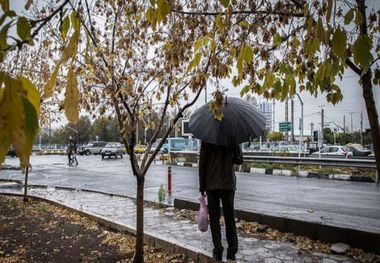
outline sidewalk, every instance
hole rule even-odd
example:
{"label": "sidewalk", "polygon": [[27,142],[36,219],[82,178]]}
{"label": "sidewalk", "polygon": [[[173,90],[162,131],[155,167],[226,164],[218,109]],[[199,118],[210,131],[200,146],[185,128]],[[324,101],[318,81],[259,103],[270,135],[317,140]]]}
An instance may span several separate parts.
{"label": "sidewalk", "polygon": [[[194,256],[196,261],[203,262],[208,262],[207,258],[211,257],[212,245],[210,231],[201,234],[196,225],[187,220],[178,220],[173,217],[173,208],[169,207],[163,210],[149,207],[145,207],[144,211],[145,215],[145,233],[161,240],[160,244],[156,241],[155,245],[168,248],[173,251],[190,254]],[[68,190],[70,189],[32,187],[29,191],[29,196],[36,196],[62,204],[88,214],[114,222],[114,227],[120,225],[131,229],[135,229],[135,218],[136,212],[134,199],[130,198],[79,190]],[[321,262],[326,263],[343,262],[345,263],[358,261],[342,256],[322,254],[323,253],[300,253],[298,249],[291,243],[287,242],[278,242],[249,238],[239,237],[239,251],[237,255],[237,262],[270,262],[274,263],[289,262]],[[22,187],[14,183],[8,183],[0,182],[0,193],[7,193],[22,194]],[[223,241],[224,246],[227,247],[225,239]]]}

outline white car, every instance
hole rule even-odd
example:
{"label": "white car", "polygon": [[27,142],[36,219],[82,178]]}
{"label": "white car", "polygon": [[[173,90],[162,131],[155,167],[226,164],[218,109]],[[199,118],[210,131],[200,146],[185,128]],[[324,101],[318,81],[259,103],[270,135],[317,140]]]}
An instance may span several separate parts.
{"label": "white car", "polygon": [[115,156],[116,159],[119,155],[122,159],[123,157],[123,146],[121,143],[115,142],[109,142],[104,146],[106,147],[102,148],[100,154],[102,155],[102,159],[104,159],[105,156],[109,156],[107,157],[111,158],[111,156]]}
{"label": "white car", "polygon": [[328,146],[324,148],[319,151],[313,153],[310,155],[316,156],[320,155],[337,156],[352,156],[353,154],[349,149],[348,147],[344,146],[339,146],[335,145],[333,146]]}

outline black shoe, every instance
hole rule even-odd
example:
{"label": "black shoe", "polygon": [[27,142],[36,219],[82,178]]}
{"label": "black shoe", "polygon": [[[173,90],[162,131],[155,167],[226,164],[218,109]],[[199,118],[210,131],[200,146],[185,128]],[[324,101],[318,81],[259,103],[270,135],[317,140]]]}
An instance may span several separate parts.
{"label": "black shoe", "polygon": [[233,253],[227,253],[227,260],[235,260],[235,253],[231,254]]}
{"label": "black shoe", "polygon": [[222,261],[222,255],[214,252],[213,254],[213,258],[218,261]]}

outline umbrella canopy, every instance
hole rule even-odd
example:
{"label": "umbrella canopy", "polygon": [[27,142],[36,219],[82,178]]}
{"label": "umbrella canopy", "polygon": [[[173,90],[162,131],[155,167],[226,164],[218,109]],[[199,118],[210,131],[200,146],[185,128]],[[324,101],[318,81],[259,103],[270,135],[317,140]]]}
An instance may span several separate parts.
{"label": "umbrella canopy", "polygon": [[213,112],[209,109],[208,103],[202,106],[191,116],[189,123],[189,129],[194,136],[199,139],[206,142],[218,145],[227,145],[238,144],[249,141],[249,140],[262,134],[266,124],[266,119],[263,113],[255,107],[242,99],[234,97],[227,97],[221,109],[224,118],[220,121],[214,118]]}

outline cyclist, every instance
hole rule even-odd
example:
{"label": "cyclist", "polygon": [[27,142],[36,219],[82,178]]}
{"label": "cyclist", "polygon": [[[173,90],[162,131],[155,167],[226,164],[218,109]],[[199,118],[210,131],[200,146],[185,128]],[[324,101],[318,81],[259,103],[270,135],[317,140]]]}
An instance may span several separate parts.
{"label": "cyclist", "polygon": [[69,166],[73,166],[75,161],[75,164],[77,167],[78,163],[76,156],[77,151],[77,147],[76,143],[71,143],[71,141],[67,151],[68,152]]}

